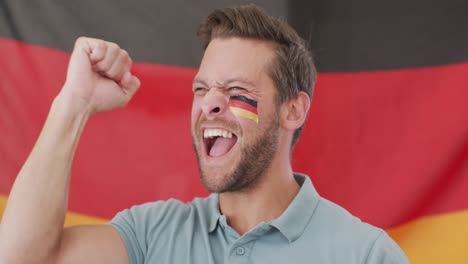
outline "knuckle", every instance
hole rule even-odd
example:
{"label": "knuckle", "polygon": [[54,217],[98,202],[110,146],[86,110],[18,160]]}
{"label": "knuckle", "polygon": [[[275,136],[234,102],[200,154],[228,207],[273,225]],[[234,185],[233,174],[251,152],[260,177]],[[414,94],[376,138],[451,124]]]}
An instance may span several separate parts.
{"label": "knuckle", "polygon": [[96,44],[97,47],[105,49],[106,48],[107,48],[106,42],[102,40],[96,40],[97,43]]}
{"label": "knuckle", "polygon": [[124,64],[126,64],[126,66],[130,66],[132,65],[132,61],[130,57],[128,55],[124,55],[122,59],[123,59]]}
{"label": "knuckle", "polygon": [[137,90],[139,89],[141,85],[141,81],[139,79],[135,78],[135,86]]}
{"label": "knuckle", "polygon": [[133,61],[132,60],[129,54],[126,50],[122,50],[121,55],[122,60],[123,62],[131,65]]}
{"label": "knuckle", "polygon": [[85,42],[86,44],[86,42],[88,38],[87,38],[83,36],[79,36],[75,41],[74,45],[75,47],[82,46]]}
{"label": "knuckle", "polygon": [[82,42],[87,40],[87,37],[83,36],[79,36],[76,40],[76,42]]}
{"label": "knuckle", "polygon": [[120,61],[125,63],[128,62],[128,55],[123,52],[120,52],[119,57],[119,59]]}
{"label": "knuckle", "polygon": [[115,43],[109,42],[108,45],[108,49],[113,53],[115,53],[119,51],[120,49],[119,45],[118,45]]}

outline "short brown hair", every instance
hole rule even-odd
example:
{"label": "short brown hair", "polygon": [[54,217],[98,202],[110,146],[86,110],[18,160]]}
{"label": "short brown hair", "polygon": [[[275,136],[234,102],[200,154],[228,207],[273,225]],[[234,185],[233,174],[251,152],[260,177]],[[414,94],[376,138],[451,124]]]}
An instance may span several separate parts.
{"label": "short brown hair", "polygon": [[[276,86],[278,92],[276,98],[277,107],[281,106],[284,102],[292,98],[295,98],[300,91],[304,91],[312,99],[313,88],[317,74],[311,53],[307,48],[303,39],[298,35],[296,31],[283,20],[270,16],[262,9],[252,4],[231,8],[217,9],[210,13],[202,22],[197,34],[200,38],[205,50],[212,39],[228,37],[239,37],[270,41],[276,44],[276,57],[269,70],[269,74]],[[303,125],[295,131],[292,142],[293,147],[298,139],[304,125]]]}

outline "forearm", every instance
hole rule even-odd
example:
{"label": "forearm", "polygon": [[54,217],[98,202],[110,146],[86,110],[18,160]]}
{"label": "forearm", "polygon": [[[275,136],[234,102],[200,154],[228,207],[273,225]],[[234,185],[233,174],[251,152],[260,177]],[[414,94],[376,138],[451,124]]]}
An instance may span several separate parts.
{"label": "forearm", "polygon": [[86,111],[76,111],[68,104],[72,101],[57,97],[54,101],[43,129],[29,157],[20,171],[12,188],[0,227],[0,262],[4,258],[8,259],[8,263],[44,263],[48,260],[59,245],[64,220],[67,209],[70,174],[73,158],[81,133],[89,115]]}

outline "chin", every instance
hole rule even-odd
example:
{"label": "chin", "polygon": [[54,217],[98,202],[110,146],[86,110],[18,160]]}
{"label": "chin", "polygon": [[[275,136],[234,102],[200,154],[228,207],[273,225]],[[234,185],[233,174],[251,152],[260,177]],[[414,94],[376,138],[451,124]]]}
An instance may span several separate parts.
{"label": "chin", "polygon": [[226,173],[222,173],[219,171],[215,172],[200,172],[200,177],[204,186],[209,192],[216,193],[221,193],[226,191],[229,187],[230,183],[232,180],[230,175]]}

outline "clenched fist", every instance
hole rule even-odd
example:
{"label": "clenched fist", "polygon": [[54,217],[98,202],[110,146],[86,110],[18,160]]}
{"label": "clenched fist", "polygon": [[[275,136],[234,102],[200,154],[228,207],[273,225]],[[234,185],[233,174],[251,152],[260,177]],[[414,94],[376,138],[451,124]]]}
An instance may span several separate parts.
{"label": "clenched fist", "polygon": [[69,64],[65,84],[58,97],[66,97],[68,102],[72,102],[75,108],[81,111],[86,111],[93,114],[97,112],[110,110],[114,108],[125,106],[139,88],[140,82],[137,77],[133,76],[130,71],[132,65],[132,61],[127,52],[119,47],[117,44],[97,39],[81,37],[76,40]]}

